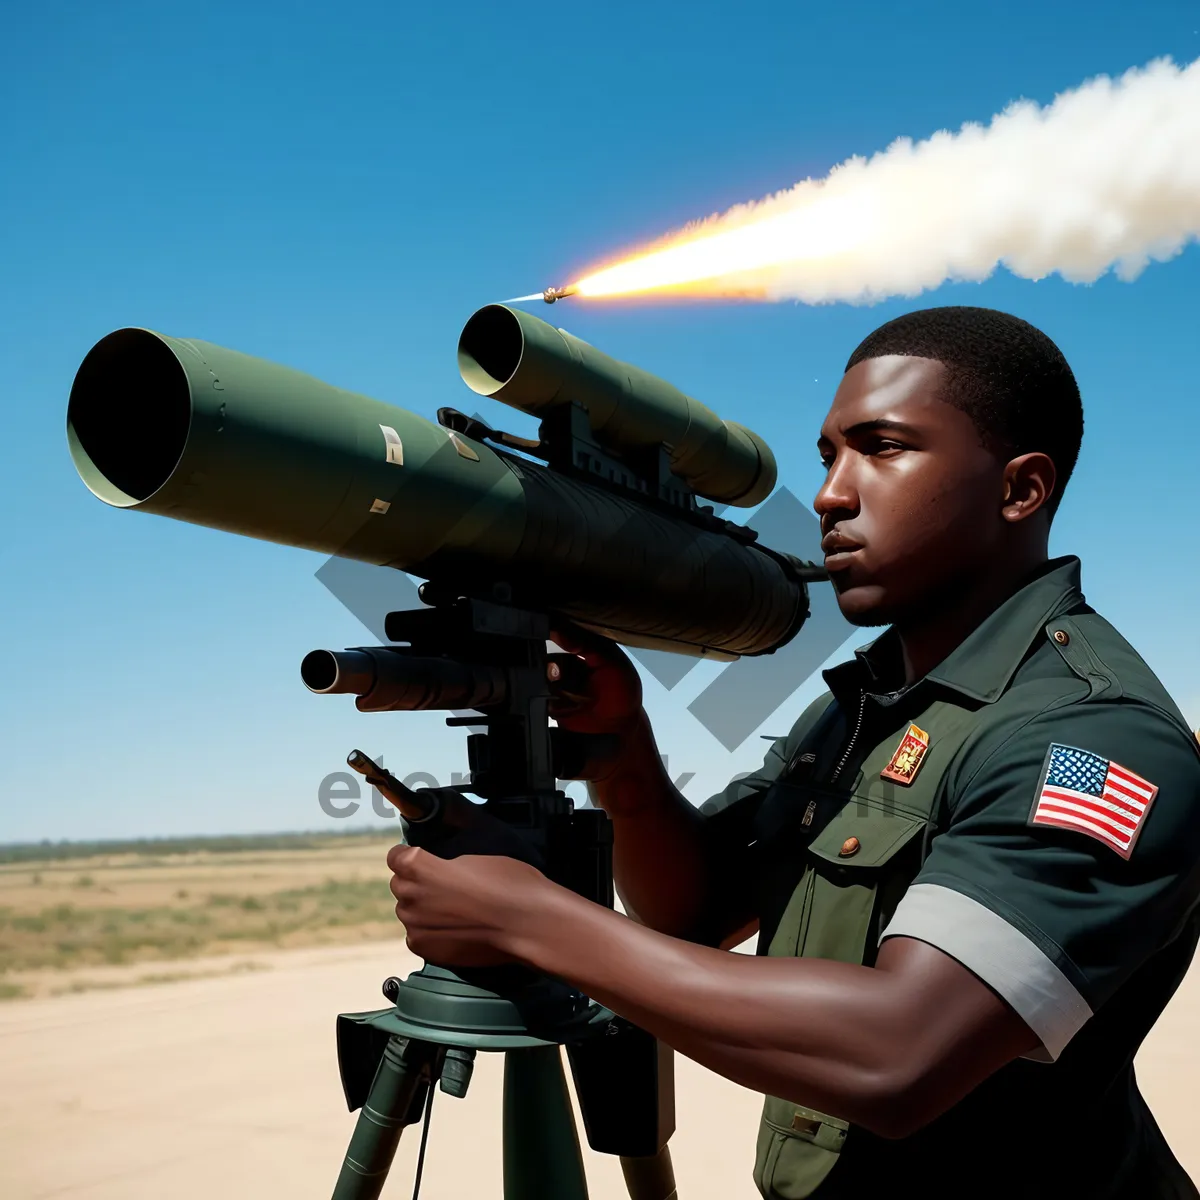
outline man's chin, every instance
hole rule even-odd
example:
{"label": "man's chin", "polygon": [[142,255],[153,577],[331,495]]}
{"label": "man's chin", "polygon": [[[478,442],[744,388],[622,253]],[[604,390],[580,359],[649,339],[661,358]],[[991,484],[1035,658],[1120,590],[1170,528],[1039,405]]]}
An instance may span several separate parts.
{"label": "man's chin", "polygon": [[831,577],[835,590],[839,608],[844,618],[855,627],[878,627],[894,624],[895,614],[894,606],[889,604],[885,589],[878,585],[852,583],[848,580],[841,582],[836,574]]}

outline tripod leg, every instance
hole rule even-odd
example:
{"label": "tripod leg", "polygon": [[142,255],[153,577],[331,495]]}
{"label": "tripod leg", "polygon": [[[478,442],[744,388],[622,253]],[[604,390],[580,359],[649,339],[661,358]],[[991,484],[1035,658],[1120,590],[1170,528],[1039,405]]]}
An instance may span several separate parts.
{"label": "tripod leg", "polygon": [[376,1200],[382,1190],[404,1127],[420,1120],[427,1090],[436,1081],[432,1069],[442,1051],[436,1045],[393,1036],[389,1041],[379,1065],[367,1099],[363,1104],[333,1195],[333,1200]]}
{"label": "tripod leg", "polygon": [[621,1157],[621,1164],[630,1200],[677,1200],[677,1192],[669,1148],[665,1145],[656,1155],[645,1157]]}
{"label": "tripod leg", "polygon": [[504,1200],[589,1200],[579,1140],[558,1046],[551,1046],[505,1052],[503,1116]]}

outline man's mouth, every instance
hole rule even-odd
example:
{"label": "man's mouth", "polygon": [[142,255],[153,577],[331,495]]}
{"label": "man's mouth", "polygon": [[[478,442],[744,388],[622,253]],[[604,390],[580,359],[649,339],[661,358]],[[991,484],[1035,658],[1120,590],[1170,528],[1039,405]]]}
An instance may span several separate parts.
{"label": "man's mouth", "polygon": [[824,554],[824,564],[827,570],[834,571],[848,565],[853,555],[863,548],[861,544],[835,531],[825,535],[821,542],[821,548]]}

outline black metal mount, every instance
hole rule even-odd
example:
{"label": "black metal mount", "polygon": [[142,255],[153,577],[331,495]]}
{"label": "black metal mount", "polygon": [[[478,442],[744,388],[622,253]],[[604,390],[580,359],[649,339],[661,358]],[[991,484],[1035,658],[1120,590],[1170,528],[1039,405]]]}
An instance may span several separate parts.
{"label": "black metal mount", "polygon": [[[552,1082],[562,1074],[553,1047],[565,1046],[589,1143],[596,1151],[622,1156],[627,1180],[645,1177],[643,1196],[669,1194],[659,1186],[671,1174],[667,1142],[675,1127],[672,1053],[654,1038],[566,985],[519,967],[456,972],[428,963],[404,980],[389,976],[382,988],[391,1008],[338,1016],[338,1063],[348,1107],[362,1110],[336,1189],[335,1200],[374,1200],[383,1184],[402,1129],[416,1122],[434,1085],[457,1097],[466,1093],[476,1050],[507,1052],[506,1090],[521,1107],[534,1095],[550,1094],[544,1125],[529,1137],[560,1149],[571,1140],[560,1120],[566,1088]],[[427,608],[389,613],[384,622],[389,652],[421,661],[423,708],[455,708],[449,697],[462,695],[464,675],[486,679],[489,702],[478,706],[479,716],[450,716],[448,724],[483,728],[467,737],[470,785],[458,790],[479,796],[487,812],[515,830],[539,858],[549,879],[598,904],[613,907],[611,823],[604,811],[574,807],[557,780],[588,777],[590,766],[607,748],[603,739],[550,727],[550,668],[553,657],[547,652],[548,614],[511,606],[511,590],[500,583],[487,601],[427,581],[418,591]],[[544,1192],[569,1199],[584,1192],[551,1182]],[[523,1141],[515,1134],[506,1138],[506,1154]],[[576,1179],[579,1165],[564,1169],[563,1179]],[[556,1159],[542,1147],[532,1160]],[[528,1186],[514,1183],[514,1195],[528,1193]]]}
{"label": "black metal mount", "polygon": [[[448,681],[461,678],[462,665],[500,677],[497,703],[479,708],[480,716],[451,716],[446,723],[484,729],[466,737],[470,785],[459,790],[481,796],[487,811],[516,829],[541,857],[548,877],[595,902],[612,908],[611,825],[603,811],[587,808],[576,810],[556,781],[586,777],[589,762],[608,747],[608,740],[550,727],[548,670],[551,658],[546,648],[550,628],[547,614],[508,606],[504,584],[493,589],[497,602],[462,596],[428,581],[420,586],[419,596],[430,608],[388,613],[384,630],[396,654],[445,661]],[[427,707],[439,707],[435,697]]]}

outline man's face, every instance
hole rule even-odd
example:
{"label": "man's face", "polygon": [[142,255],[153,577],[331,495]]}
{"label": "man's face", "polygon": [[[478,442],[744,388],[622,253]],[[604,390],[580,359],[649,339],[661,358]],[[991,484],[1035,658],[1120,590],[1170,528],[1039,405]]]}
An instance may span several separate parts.
{"label": "man's face", "polygon": [[937,397],[947,370],[941,362],[917,357],[888,356],[862,361],[845,374],[817,442],[828,475],[814,502],[823,534],[822,548],[843,616],[856,625],[879,625],[905,621],[942,607],[956,584],[968,582],[978,567],[993,558],[1006,523],[1001,516],[1005,464],[984,448],[972,418]]}

